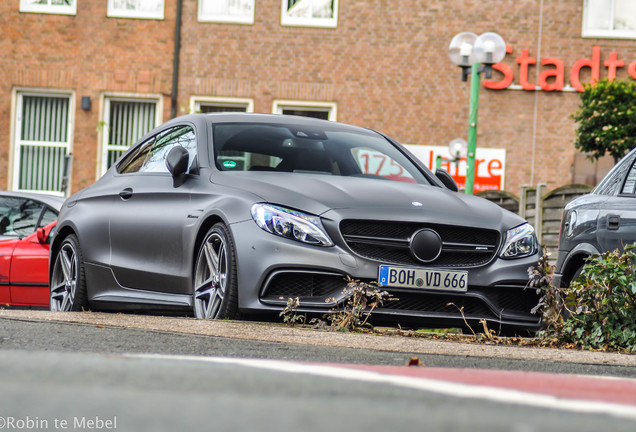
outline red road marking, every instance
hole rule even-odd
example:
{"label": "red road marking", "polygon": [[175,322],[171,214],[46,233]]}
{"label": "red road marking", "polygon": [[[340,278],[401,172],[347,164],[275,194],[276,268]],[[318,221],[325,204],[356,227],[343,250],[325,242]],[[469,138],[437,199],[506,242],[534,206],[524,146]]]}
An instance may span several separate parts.
{"label": "red road marking", "polygon": [[379,366],[355,365],[332,365],[338,367],[362,370],[385,374],[417,378],[423,378],[470,385],[477,385],[558,397],[563,398],[602,402],[617,403],[636,406],[636,380],[625,378],[610,378],[538,372],[520,371],[509,371],[474,369]]}

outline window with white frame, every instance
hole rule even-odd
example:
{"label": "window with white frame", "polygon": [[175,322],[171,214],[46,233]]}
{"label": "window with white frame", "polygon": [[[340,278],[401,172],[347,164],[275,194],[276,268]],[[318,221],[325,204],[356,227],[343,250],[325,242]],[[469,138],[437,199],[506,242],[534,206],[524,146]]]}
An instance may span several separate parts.
{"label": "window with white frame", "polygon": [[69,159],[72,135],[72,122],[71,115],[72,95],[68,93],[44,93],[23,91],[17,92],[14,143],[13,174],[12,184],[14,190],[46,192],[63,195],[64,176]]}
{"label": "window with white frame", "polygon": [[336,121],[337,107],[335,103],[327,102],[313,102],[291,101],[274,101],[273,112],[278,114],[310,117],[328,120],[332,121]]}
{"label": "window with white frame", "polygon": [[583,22],[582,37],[615,38],[636,39],[636,1],[632,0],[584,0]]}
{"label": "window with white frame", "polygon": [[251,99],[233,98],[208,97],[200,96],[192,96],[190,102],[190,109],[192,113],[202,113],[225,112],[253,112],[253,102]]}
{"label": "window with white frame", "polygon": [[338,4],[338,0],[282,0],[281,21],[281,25],[298,26],[327,27],[337,27]]}
{"label": "window with white frame", "polygon": [[152,19],[164,19],[164,0],[108,0],[108,6],[107,17],[131,18]]}
{"label": "window with white frame", "polygon": [[198,17],[199,21],[204,22],[221,22],[230,23],[253,24],[254,20],[254,0],[199,0]]}
{"label": "window with white frame", "polygon": [[46,13],[53,14],[57,14],[76,15],[76,0],[20,0],[19,8],[20,12]]}
{"label": "window with white frame", "polygon": [[104,101],[104,120],[102,130],[102,154],[100,176],[104,173],[127,151],[129,147],[160,123],[158,105],[159,101],[155,99],[142,99],[111,97],[106,97]]}

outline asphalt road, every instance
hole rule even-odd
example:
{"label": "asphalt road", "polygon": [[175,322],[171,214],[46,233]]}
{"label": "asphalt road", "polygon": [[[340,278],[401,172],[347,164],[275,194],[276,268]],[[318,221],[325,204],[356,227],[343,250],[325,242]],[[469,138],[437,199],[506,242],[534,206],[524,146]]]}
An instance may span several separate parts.
{"label": "asphalt road", "polygon": [[[534,393],[531,387],[517,390],[506,388],[515,376],[507,375],[483,377],[479,369],[505,369],[519,371],[528,386],[543,381],[554,388],[569,385],[556,379],[570,373],[636,377],[636,368],[629,366],[428,354],[267,342],[102,326],[0,318],[0,430],[57,430],[184,431],[199,429],[213,431],[346,430],[375,431],[398,430],[454,431],[458,430],[527,432],[538,431],[636,430],[636,380],[614,378],[592,383],[588,389],[619,385],[625,391],[623,399],[586,401],[575,393],[586,391],[580,379],[574,392],[565,394]],[[449,383],[441,374],[446,368],[467,371],[466,381]],[[426,364],[425,368],[387,367],[382,365],[403,366],[415,354]],[[560,373],[555,376],[531,373],[524,371],[546,371]],[[615,394],[614,386],[606,390]],[[450,374],[458,380],[459,374]]]}
{"label": "asphalt road", "polygon": [[0,318],[0,350],[55,351],[102,353],[106,354],[142,353],[270,359],[312,362],[404,366],[413,357],[417,357],[428,367],[482,368],[487,369],[532,371],[636,378],[636,367],[630,366],[593,363],[572,362],[465,355],[433,354],[418,352],[398,352],[373,349],[359,349],[291,343],[267,342],[256,340],[205,336],[104,326]]}

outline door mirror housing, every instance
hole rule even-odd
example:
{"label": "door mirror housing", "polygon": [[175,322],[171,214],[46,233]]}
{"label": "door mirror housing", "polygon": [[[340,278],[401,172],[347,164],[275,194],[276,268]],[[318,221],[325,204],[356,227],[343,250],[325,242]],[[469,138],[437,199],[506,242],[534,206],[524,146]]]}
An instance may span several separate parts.
{"label": "door mirror housing", "polygon": [[458,192],[458,188],[457,184],[450,174],[446,171],[441,169],[437,169],[435,173],[435,175],[443,184],[446,188],[454,192]]}
{"label": "door mirror housing", "polygon": [[188,167],[189,157],[189,153],[184,147],[177,145],[170,150],[166,158],[166,165],[173,178],[173,184],[175,188],[183,184],[185,174]]}
{"label": "door mirror housing", "polygon": [[44,227],[39,227],[41,228],[37,228],[36,233],[37,240],[39,244],[46,244],[48,239],[48,236]]}
{"label": "door mirror housing", "polygon": [[169,171],[174,178],[185,173],[187,170],[189,158],[189,154],[187,150],[180,146],[174,146],[168,153],[166,160],[166,164]]}

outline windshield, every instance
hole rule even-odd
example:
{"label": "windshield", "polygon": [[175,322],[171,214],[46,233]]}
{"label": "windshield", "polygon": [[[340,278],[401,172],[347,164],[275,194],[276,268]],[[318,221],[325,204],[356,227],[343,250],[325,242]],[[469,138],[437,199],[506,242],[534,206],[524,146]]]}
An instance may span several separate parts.
{"label": "windshield", "polygon": [[370,131],[349,129],[327,124],[325,128],[310,126],[233,123],[214,124],[214,151],[209,153],[214,155],[214,163],[220,171],[267,171],[361,177],[415,183],[430,184],[424,174],[399,150],[390,142],[380,135]]}

